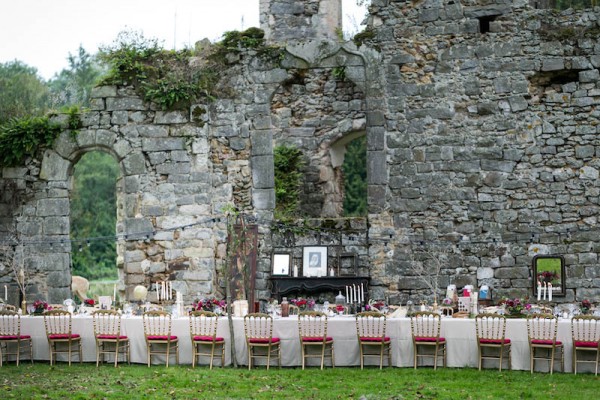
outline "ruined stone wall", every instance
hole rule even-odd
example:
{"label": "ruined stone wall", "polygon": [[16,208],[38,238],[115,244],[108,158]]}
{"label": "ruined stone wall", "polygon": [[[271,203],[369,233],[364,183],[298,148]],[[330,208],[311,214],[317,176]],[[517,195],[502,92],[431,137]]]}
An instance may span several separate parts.
{"label": "ruined stone wall", "polygon": [[372,2],[370,22],[375,34],[372,45],[380,47],[385,66],[387,168],[389,175],[384,212],[371,219],[374,230],[394,229],[393,252],[379,252],[387,258],[383,284],[413,296],[429,292],[410,268],[417,245],[434,246],[442,242],[453,249],[444,269],[442,284],[487,284],[495,289],[496,296],[531,294],[531,261],[534,254],[564,254],[567,266],[567,302],[600,295],[600,271],[597,267],[599,248],[597,224],[600,197],[598,123],[600,47],[597,39],[600,10],[558,13],[531,9],[524,1],[432,1],[413,2],[377,0]]}

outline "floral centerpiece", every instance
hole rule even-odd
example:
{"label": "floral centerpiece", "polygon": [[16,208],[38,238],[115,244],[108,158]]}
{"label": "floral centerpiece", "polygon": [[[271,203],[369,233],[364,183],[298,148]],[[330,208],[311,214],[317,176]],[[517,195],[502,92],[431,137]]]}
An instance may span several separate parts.
{"label": "floral centerpiece", "polygon": [[500,301],[499,305],[503,305],[505,310],[505,315],[511,317],[522,317],[525,312],[531,310],[531,305],[526,300],[522,300],[518,298],[511,299],[507,298]]}
{"label": "floral centerpiece", "polygon": [[382,312],[385,306],[386,306],[385,302],[381,301],[375,301],[371,300],[368,304],[365,305],[365,310],[368,311],[377,311]]}
{"label": "floral centerpiece", "polygon": [[543,271],[539,276],[539,280],[543,282],[558,283],[559,278],[559,274],[555,271]]}
{"label": "floral centerpiece", "polygon": [[301,311],[310,310],[314,309],[315,301],[312,299],[296,298],[298,299],[291,299],[290,302],[294,305],[298,307]]}
{"label": "floral centerpiece", "polygon": [[219,300],[213,297],[209,298],[204,298],[199,300],[192,304],[194,311],[208,311],[213,312],[219,314],[223,313],[225,309],[227,304],[225,300]]}
{"label": "floral centerpiece", "polygon": [[590,313],[592,306],[591,302],[587,299],[583,299],[585,300],[582,300],[580,305],[581,311],[581,313],[585,315]]}
{"label": "floral centerpiece", "polygon": [[43,301],[38,299],[39,300],[34,301],[33,306],[33,313],[36,314],[41,314],[45,311],[50,309],[47,302]]}
{"label": "floral centerpiece", "polygon": [[84,300],[84,306],[89,307],[94,307],[95,305],[95,300],[91,298],[88,298]]}

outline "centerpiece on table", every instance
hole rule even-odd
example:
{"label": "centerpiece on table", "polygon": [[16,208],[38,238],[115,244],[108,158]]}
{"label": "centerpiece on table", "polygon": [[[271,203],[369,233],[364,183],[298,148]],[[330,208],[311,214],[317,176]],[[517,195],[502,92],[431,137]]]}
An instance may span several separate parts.
{"label": "centerpiece on table", "polygon": [[582,314],[587,315],[591,314],[592,305],[590,301],[587,299],[585,299],[581,301],[580,308]]}
{"label": "centerpiece on table", "polygon": [[213,297],[209,298],[205,298],[198,300],[192,304],[193,307],[193,311],[208,311],[213,312],[220,315],[226,311],[226,306],[227,304],[225,300],[219,300]]}
{"label": "centerpiece on table", "polygon": [[512,299],[506,298],[500,301],[499,305],[504,306],[505,314],[506,318],[525,318],[525,313],[531,309],[531,304],[524,300],[517,298]]}
{"label": "centerpiece on table", "polygon": [[291,299],[290,302],[294,305],[298,307],[300,311],[313,310],[315,305],[315,300],[313,299],[295,298],[297,299]]}
{"label": "centerpiece on table", "polygon": [[47,302],[37,299],[39,300],[34,301],[33,306],[33,314],[36,315],[40,315],[44,313],[45,311],[50,309]]}

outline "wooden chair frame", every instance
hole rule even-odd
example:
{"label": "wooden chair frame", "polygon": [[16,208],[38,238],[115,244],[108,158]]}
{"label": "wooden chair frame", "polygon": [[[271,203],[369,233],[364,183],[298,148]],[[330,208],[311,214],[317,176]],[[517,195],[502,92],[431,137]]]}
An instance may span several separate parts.
{"label": "wooden chair frame", "polygon": [[[171,335],[171,316],[168,312],[156,310],[157,311],[146,311],[143,315],[144,332],[147,350],[147,363],[150,368],[152,355],[165,355],[166,359],[166,366],[168,369],[170,357],[174,351],[176,359],[176,364],[179,364],[179,341],[177,336]],[[167,347],[162,351],[160,347]]]}
{"label": "wooden chair frame", "polygon": [[[386,316],[378,312],[370,311],[356,314],[356,322],[357,336],[359,344],[361,369],[364,369],[364,358],[370,356],[379,356],[380,360],[380,369],[383,369],[383,364],[384,354],[387,354],[388,366],[391,366],[391,341],[390,337],[386,336]],[[374,347],[379,351],[375,353],[368,352],[369,349]]]}
{"label": "wooden chair frame", "polygon": [[128,337],[121,334],[121,315],[115,310],[97,310],[92,314],[93,320],[95,341],[96,343],[96,366],[98,367],[100,362],[104,362],[105,355],[114,356],[114,366],[117,367],[118,363],[119,355],[122,354],[125,361],[130,365],[130,342]]}
{"label": "wooden chair frame", "polygon": [[[320,358],[320,365],[321,371],[324,367],[325,358],[330,358],[332,367],[335,369],[333,341],[332,337],[327,336],[327,328],[328,318],[326,314],[322,312],[312,311],[301,312],[298,316],[298,325],[301,350],[302,364],[302,369],[305,369],[306,361],[309,358]],[[312,347],[321,351],[318,353],[311,353]]]}
{"label": "wooden chair frame", "polygon": [[[0,367],[2,367],[4,358],[5,356],[8,363],[10,356],[15,356],[16,365],[19,366],[21,357],[21,353],[25,353],[28,348],[29,354],[29,358],[32,364],[33,362],[32,349],[32,340],[30,335],[21,335],[20,315],[13,311],[6,309],[0,311]],[[14,347],[14,351],[10,351],[10,347]]]}
{"label": "wooden chair frame", "polygon": [[[505,350],[507,353],[508,369],[511,370],[511,344],[510,339],[505,338],[506,322],[506,317],[499,314],[487,313],[479,314],[475,317],[476,331],[478,350],[478,369],[482,369],[483,360],[488,359],[494,359],[499,360],[499,370],[501,372]],[[485,349],[493,349],[498,351],[498,355],[493,355],[485,354]]]}
{"label": "wooden chair frame", "polygon": [[562,343],[555,338],[557,338],[558,318],[552,315],[545,313],[538,313],[527,316],[527,323],[528,339],[530,354],[530,372],[534,373],[535,361],[545,361],[549,362],[549,373],[553,373],[555,360],[557,351],[560,351],[560,368],[564,373],[564,347]]}
{"label": "wooden chair frame", "polygon": [[[598,376],[598,368],[600,360],[600,317],[588,315],[579,315],[572,318],[571,323],[573,350],[572,361],[574,374],[577,374],[577,363],[591,363],[595,364],[595,375]],[[582,360],[577,358],[578,352],[595,352],[595,360]]]}
{"label": "wooden chair frame", "polygon": [[[199,357],[204,356],[210,357],[210,369],[212,369],[216,351],[221,349],[217,356],[221,358],[221,367],[224,367],[225,351],[225,340],[221,337],[217,337],[218,320],[219,316],[213,312],[205,311],[194,311],[189,315],[191,341],[193,354],[192,355],[192,367],[194,368]],[[210,348],[210,351],[204,352],[200,351],[202,347]]]}
{"label": "wooden chair frame", "polygon": [[[53,365],[56,361],[54,356],[62,353],[68,355],[68,364],[71,365],[73,353],[77,351],[80,364],[82,361],[82,348],[80,335],[72,332],[72,317],[70,312],[64,310],[52,309],[43,313],[46,334],[49,346],[50,365]],[[66,349],[60,349],[61,346],[66,346]]]}
{"label": "wooden chair frame", "polygon": [[[273,324],[273,319],[270,315],[262,313],[249,313],[244,318],[244,325],[246,341],[248,352],[248,369],[252,369],[252,360],[263,358],[267,360],[266,368],[269,369],[272,356],[276,357],[278,362],[278,366],[281,367],[281,354],[280,339],[272,336]],[[267,354],[256,354],[256,350],[265,350]]]}
{"label": "wooden chair frame", "polygon": [[[444,368],[446,365],[446,338],[440,337],[441,327],[441,318],[440,314],[422,311],[414,313],[411,317],[411,327],[414,357],[413,358],[415,370],[417,367],[419,358],[433,357],[434,363],[434,370],[437,369],[438,359],[441,355]],[[430,349],[434,348],[434,353],[424,352],[420,353],[418,349]]]}

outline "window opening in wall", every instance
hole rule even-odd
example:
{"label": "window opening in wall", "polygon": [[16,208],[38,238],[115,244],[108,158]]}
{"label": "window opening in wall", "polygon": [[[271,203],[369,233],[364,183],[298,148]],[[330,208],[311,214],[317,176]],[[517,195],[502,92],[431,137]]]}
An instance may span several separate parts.
{"label": "window opening in wall", "polygon": [[486,16],[476,17],[479,21],[479,29],[480,33],[484,34],[489,32],[490,30],[490,22],[494,21],[499,15],[488,15],[490,16]]}
{"label": "window opening in wall", "polygon": [[117,202],[116,198],[117,180],[119,176],[119,167],[115,159],[109,154],[97,150],[84,154],[74,167],[71,200],[71,237],[73,241],[72,252],[72,275],[78,275],[90,280],[90,291],[86,294],[90,297],[101,295],[113,295],[113,288],[118,278],[115,234],[117,214],[116,206]]}
{"label": "window opening in wall", "polygon": [[371,2],[370,0],[342,0],[342,24],[343,40],[350,40],[358,33],[364,29],[363,21],[368,13],[368,7]]}
{"label": "window opening in wall", "polygon": [[366,136],[363,135],[347,143],[342,168],[344,179],[344,199],[343,204],[344,216],[348,217],[365,216],[367,213],[367,167],[366,158],[367,154],[366,147]]}
{"label": "window opening in wall", "polygon": [[301,151],[293,146],[279,145],[274,148],[274,178],[276,202],[275,211],[275,219],[282,220],[297,217],[299,212],[298,210],[299,206],[300,187],[302,175],[301,171],[304,164]]}

